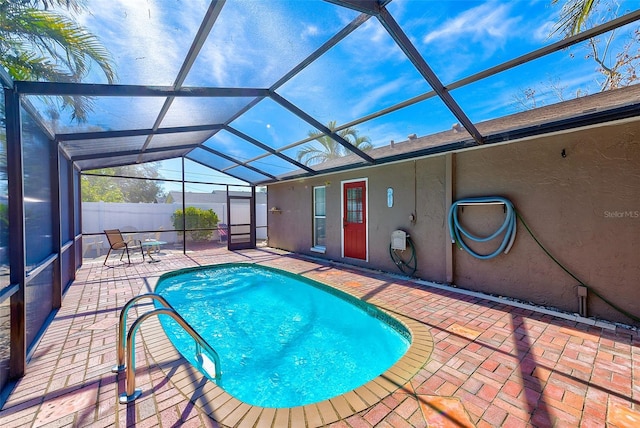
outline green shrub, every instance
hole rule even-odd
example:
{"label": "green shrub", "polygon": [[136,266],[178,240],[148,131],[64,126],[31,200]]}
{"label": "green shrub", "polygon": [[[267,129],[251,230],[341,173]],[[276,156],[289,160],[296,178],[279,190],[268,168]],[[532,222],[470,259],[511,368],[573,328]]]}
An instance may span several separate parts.
{"label": "green shrub", "polygon": [[8,247],[9,235],[8,207],[8,204],[0,204],[0,247]]}
{"label": "green shrub", "polygon": [[[211,209],[206,210],[204,209],[193,207],[186,207],[186,229],[210,229],[208,230],[197,230],[187,231],[187,236],[194,241],[206,241],[210,239],[219,220],[217,214]],[[183,210],[177,209],[172,216],[172,220],[175,230],[182,230],[183,226]]]}

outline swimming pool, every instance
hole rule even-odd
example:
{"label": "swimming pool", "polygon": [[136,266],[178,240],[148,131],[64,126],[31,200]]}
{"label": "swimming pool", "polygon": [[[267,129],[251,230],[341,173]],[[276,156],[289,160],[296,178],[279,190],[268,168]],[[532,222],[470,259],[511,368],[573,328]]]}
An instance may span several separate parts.
{"label": "swimming pool", "polygon": [[[238,399],[249,404],[267,407],[293,407],[324,400],[354,389],[381,374],[396,362],[408,350],[410,334],[402,324],[378,309],[344,293],[311,280],[276,269],[244,264],[226,264],[211,267],[182,270],[163,275],[159,280],[155,291],[165,297],[174,307],[211,345],[219,354],[223,373],[221,387]],[[163,316],[161,321],[170,339],[185,358],[197,366],[194,341],[174,325],[172,320]]]}

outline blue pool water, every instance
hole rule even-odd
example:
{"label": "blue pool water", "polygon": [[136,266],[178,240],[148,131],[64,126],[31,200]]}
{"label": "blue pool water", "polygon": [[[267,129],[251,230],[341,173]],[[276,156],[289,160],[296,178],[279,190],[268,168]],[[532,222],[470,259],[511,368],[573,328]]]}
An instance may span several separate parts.
{"label": "blue pool water", "polygon": [[[398,360],[409,347],[409,333],[402,325],[373,307],[336,290],[328,293],[328,287],[302,277],[275,269],[252,265],[228,264],[214,267],[180,271],[161,276],[156,289],[218,353],[223,374],[220,386],[232,395],[249,404],[267,407],[292,407],[321,401],[352,390],[381,374]],[[169,317],[161,316],[161,321],[170,339],[185,358],[197,367],[194,341]]]}

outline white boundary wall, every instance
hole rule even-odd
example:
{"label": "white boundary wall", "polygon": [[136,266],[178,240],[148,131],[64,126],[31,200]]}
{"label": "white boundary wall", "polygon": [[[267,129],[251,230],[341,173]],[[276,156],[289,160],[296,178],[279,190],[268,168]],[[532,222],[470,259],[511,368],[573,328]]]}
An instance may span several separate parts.
{"label": "white boundary wall", "polygon": [[[178,203],[168,204],[142,203],[117,203],[95,202],[82,202],[82,233],[100,233],[107,229],[119,229],[124,232],[151,230],[170,230],[174,229],[171,217],[176,210],[182,209],[182,205]],[[256,239],[262,240],[267,238],[267,204],[256,204]],[[191,204],[187,205],[205,209],[212,209],[218,216],[219,222],[228,224],[227,218],[227,203],[213,203],[211,204]],[[233,223],[249,223],[249,205],[246,206],[246,211],[241,205],[233,210],[239,217],[233,219]],[[177,232],[164,232],[161,239],[171,243],[178,242]],[[217,234],[214,234],[212,239],[218,239]],[[103,243],[103,248],[109,247]]]}

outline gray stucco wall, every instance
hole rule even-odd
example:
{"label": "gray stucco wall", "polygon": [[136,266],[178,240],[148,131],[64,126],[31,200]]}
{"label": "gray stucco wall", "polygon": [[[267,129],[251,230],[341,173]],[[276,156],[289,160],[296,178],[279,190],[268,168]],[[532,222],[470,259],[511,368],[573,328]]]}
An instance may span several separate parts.
{"label": "gray stucco wall", "polygon": [[[443,155],[302,180],[270,185],[268,189],[268,206],[282,208],[282,213],[268,215],[269,246],[398,273],[388,254],[391,231],[400,228],[410,233],[416,245],[418,261],[417,277],[438,282],[447,282],[446,250],[450,243],[446,221],[447,207],[445,201],[448,183],[455,200],[468,197],[501,195],[510,199],[541,242],[570,270],[600,293],[624,309],[639,316],[640,283],[640,122],[601,127],[537,139],[457,153],[453,158],[454,171],[451,184],[446,179],[446,159]],[[453,282],[459,287],[516,298],[573,312],[578,312],[577,283],[550,260],[527,233],[522,224],[518,222],[518,235],[510,253],[491,260],[478,260],[457,249],[453,250]],[[366,178],[368,182],[369,261],[343,260],[341,256],[341,180]],[[327,205],[327,251],[323,256],[312,252],[312,187],[326,184]],[[477,234],[491,233],[503,220],[502,207],[466,207],[460,218]],[[633,323],[590,293],[588,307],[589,315],[627,323]],[[389,186],[394,189],[394,207],[386,206],[386,190]],[[409,217],[413,212],[417,216],[414,224]],[[493,246],[489,245],[476,248],[485,250]]]}
{"label": "gray stucco wall", "polygon": [[[391,234],[395,229],[403,229],[413,237],[420,259],[416,276],[439,281],[445,281],[445,267],[442,250],[447,241],[444,203],[444,157],[430,158],[328,176],[268,186],[268,206],[281,209],[282,213],[268,214],[268,242],[270,246],[307,254],[319,255],[310,251],[312,244],[312,192],[314,186],[326,186],[327,213],[326,242],[326,253],[318,256],[341,261],[342,247],[341,181],[357,179],[368,179],[368,225],[369,231],[368,262],[352,259],[346,259],[349,263],[383,270],[398,271],[389,256],[389,246]],[[392,208],[387,207],[386,191],[388,187],[394,188],[394,204]],[[414,212],[417,220],[412,224],[409,217]]]}

